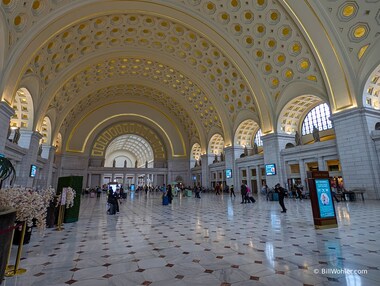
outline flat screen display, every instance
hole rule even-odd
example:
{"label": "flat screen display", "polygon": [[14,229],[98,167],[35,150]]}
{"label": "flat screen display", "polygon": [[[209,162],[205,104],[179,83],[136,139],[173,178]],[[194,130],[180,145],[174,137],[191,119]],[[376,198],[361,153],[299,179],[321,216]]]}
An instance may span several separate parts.
{"label": "flat screen display", "polygon": [[266,172],[266,176],[276,175],[276,165],[274,164],[266,164],[265,167]]}
{"label": "flat screen display", "polygon": [[329,179],[315,179],[316,190],[317,194],[318,201],[320,213],[320,218],[326,218],[335,217],[335,211],[332,198]]}
{"label": "flat screen display", "polygon": [[119,189],[119,185],[116,183],[109,183],[108,186],[109,186],[109,190],[111,190],[112,187],[113,194],[114,193],[115,193],[117,189],[118,187]]}
{"label": "flat screen display", "polygon": [[36,165],[31,165],[30,172],[30,177],[36,177],[37,167]]}
{"label": "flat screen display", "polygon": [[232,169],[226,169],[225,171],[226,175],[226,179],[232,178]]}

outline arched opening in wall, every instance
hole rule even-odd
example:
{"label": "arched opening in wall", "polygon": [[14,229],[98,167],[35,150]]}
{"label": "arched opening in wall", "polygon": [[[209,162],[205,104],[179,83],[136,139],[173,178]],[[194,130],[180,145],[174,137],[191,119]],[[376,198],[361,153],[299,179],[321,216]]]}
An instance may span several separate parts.
{"label": "arched opening in wall", "polygon": [[380,64],[371,75],[367,81],[363,94],[363,106],[374,109],[379,110],[380,108]]}
{"label": "arched opening in wall", "polygon": [[263,148],[262,133],[261,129],[258,129],[254,137],[253,142],[253,154],[258,154],[263,153]]}
{"label": "arched opening in wall", "polygon": [[208,153],[209,155],[214,154],[214,160],[211,162],[214,163],[219,162],[223,160],[224,139],[221,134],[214,134],[211,138],[209,142],[208,149]]}
{"label": "arched opening in wall", "polygon": [[335,138],[335,134],[332,123],[330,119],[331,114],[330,109],[327,103],[323,103],[313,108],[308,112],[304,118],[302,123],[301,134],[303,138],[303,142],[310,143],[314,142],[330,140]]}
{"label": "arched opening in wall", "polygon": [[34,110],[32,96],[26,88],[20,88],[16,93],[12,106],[15,112],[14,116],[11,119],[10,124],[12,129],[20,128],[21,129],[32,130],[33,126],[34,114]]}
{"label": "arched opening in wall", "polygon": [[375,130],[380,130],[380,122],[377,122],[375,125]]}
{"label": "arched opening in wall", "polygon": [[60,154],[62,151],[62,137],[61,133],[58,133],[58,134],[55,140],[54,145],[56,149],[55,153],[56,152],[58,154]]}
{"label": "arched opening in wall", "polygon": [[150,168],[154,167],[154,155],[153,150],[149,142],[142,137],[134,134],[125,134],[127,135],[122,135],[112,140],[106,149],[105,154],[105,167],[115,167],[138,168]]}
{"label": "arched opening in wall", "polygon": [[236,130],[234,138],[234,146],[251,147],[253,147],[254,141],[254,137],[255,133],[259,130],[259,125],[253,120],[249,119],[240,123],[240,124]]}
{"label": "arched opening in wall", "polygon": [[52,144],[51,143],[51,131],[52,127],[51,126],[51,122],[48,116],[43,119],[43,122],[41,128],[41,132],[42,136],[41,140],[41,144],[48,145]]}
{"label": "arched opening in wall", "polygon": [[314,95],[303,95],[295,98],[288,102],[282,109],[279,116],[277,128],[281,132],[289,134],[295,134],[296,131],[301,132],[302,119],[309,110],[323,102],[322,99]]}
{"label": "arched opening in wall", "polygon": [[200,144],[196,143],[192,146],[190,156],[190,168],[192,168],[200,166],[201,152],[201,148]]}

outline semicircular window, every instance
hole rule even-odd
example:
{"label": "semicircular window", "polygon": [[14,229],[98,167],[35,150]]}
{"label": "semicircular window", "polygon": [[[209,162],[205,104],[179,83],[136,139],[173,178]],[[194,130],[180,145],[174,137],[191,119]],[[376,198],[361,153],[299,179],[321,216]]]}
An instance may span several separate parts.
{"label": "semicircular window", "polygon": [[311,110],[309,112],[306,116],[303,122],[302,127],[302,135],[312,134],[314,126],[316,126],[320,132],[321,131],[331,129],[333,128],[332,123],[329,119],[331,115],[329,106],[325,103],[324,103],[315,107]]}

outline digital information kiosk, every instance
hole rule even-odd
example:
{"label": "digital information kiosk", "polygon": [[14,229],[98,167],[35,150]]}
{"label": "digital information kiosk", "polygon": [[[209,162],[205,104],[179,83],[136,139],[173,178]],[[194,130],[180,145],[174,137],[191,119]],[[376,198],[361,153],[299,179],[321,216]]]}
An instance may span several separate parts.
{"label": "digital information kiosk", "polygon": [[314,221],[315,228],[319,229],[332,228],[337,227],[337,222],[334,204],[333,197],[331,191],[329,175],[329,171],[313,171],[307,173],[307,177],[311,203]]}

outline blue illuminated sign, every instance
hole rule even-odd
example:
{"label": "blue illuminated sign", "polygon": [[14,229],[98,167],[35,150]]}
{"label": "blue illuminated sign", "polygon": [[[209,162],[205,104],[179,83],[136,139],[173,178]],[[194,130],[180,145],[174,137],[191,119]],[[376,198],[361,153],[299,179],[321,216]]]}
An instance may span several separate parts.
{"label": "blue illuminated sign", "polygon": [[31,165],[30,172],[30,177],[36,177],[37,167],[36,165]]}
{"label": "blue illuminated sign", "polygon": [[265,167],[266,172],[266,176],[276,175],[276,165],[274,164],[266,164]]}
{"label": "blue illuminated sign", "polygon": [[225,171],[226,175],[226,179],[232,178],[232,169],[226,169]]}
{"label": "blue illuminated sign", "polygon": [[335,217],[335,211],[332,198],[329,179],[315,179],[316,190],[317,194],[318,201],[320,213],[320,218],[324,218]]}

